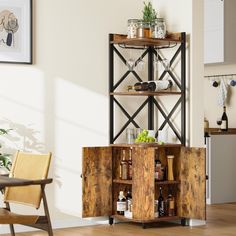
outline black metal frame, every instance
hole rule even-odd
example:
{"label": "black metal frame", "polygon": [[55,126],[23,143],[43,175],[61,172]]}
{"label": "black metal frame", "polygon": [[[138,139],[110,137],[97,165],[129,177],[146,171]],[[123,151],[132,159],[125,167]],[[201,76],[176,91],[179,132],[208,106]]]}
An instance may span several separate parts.
{"label": "black metal frame", "polygon": [[[179,54],[181,58],[180,62],[181,64],[181,84],[171,70],[164,70],[162,74],[160,75],[159,80],[162,80],[165,76],[167,72],[171,78],[180,90],[180,96],[174,106],[167,115],[163,109],[154,95],[147,95],[147,99],[140,105],[133,115],[129,114],[122,105],[115,97],[114,92],[126,78],[131,72],[138,82],[142,80],[139,75],[133,70],[127,70],[121,77],[115,85],[114,83],[114,52],[119,57],[124,64],[126,64],[126,60],[117,48],[117,46],[121,46],[113,43],[114,34],[109,34],[109,97],[110,95],[109,104],[109,122],[110,120],[109,129],[109,143],[111,144],[115,142],[116,140],[123,132],[128,126],[131,122],[137,129],[140,126],[135,122],[135,118],[143,108],[147,105],[148,107],[148,129],[154,129],[154,112],[155,108],[159,111],[164,118],[164,122],[160,125],[159,130],[163,129],[167,123],[175,134],[181,143],[181,144],[185,145],[186,141],[186,87],[185,83],[186,79],[186,34],[181,32],[181,38],[180,43],[176,43],[174,46],[170,44],[164,48],[177,47],[177,49],[170,61],[170,66],[174,63]],[[163,46],[160,47],[156,46],[134,47],[122,45],[122,49],[123,48],[136,49],[141,49],[145,51],[142,54],[135,62],[134,66],[136,66],[141,59],[147,55],[148,57],[148,79],[149,81],[154,79],[154,72],[153,63],[154,55],[158,56],[158,60],[163,60],[157,50],[162,50]],[[117,134],[114,134],[114,104],[116,104],[121,110],[128,120],[123,126]],[[180,133],[170,119],[176,110],[181,105],[181,128]]]}

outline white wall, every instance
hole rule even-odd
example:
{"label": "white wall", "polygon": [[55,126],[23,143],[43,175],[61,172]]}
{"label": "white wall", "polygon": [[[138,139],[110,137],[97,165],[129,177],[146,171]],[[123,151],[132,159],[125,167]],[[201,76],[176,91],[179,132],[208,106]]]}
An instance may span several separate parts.
{"label": "white wall", "polygon": [[49,205],[54,226],[64,227],[84,224],[86,221],[80,221],[82,207],[81,166],[81,146],[108,145],[108,33],[126,33],[126,23],[128,18],[140,17],[143,4],[143,0],[109,0],[92,1],[72,0],[41,0],[34,2],[34,65],[0,64],[1,73],[0,100],[1,113],[0,122],[0,127],[14,129],[7,138],[2,137],[1,142],[7,151],[14,153],[16,149],[42,152],[53,151],[53,161],[50,176],[54,178],[54,182],[47,190],[49,194]]}
{"label": "white wall", "polygon": [[203,146],[203,118],[204,114],[203,109],[203,94],[199,95],[202,91],[203,77],[204,72],[203,61],[203,0],[175,0],[177,1],[169,0],[154,0],[153,2],[157,9],[159,16],[164,17],[166,21],[167,25],[167,30],[174,32],[180,32],[182,31],[187,33],[188,48],[187,51],[187,59],[186,63],[187,67],[187,72],[186,76],[187,82],[187,113],[188,133],[187,137],[190,146]]}

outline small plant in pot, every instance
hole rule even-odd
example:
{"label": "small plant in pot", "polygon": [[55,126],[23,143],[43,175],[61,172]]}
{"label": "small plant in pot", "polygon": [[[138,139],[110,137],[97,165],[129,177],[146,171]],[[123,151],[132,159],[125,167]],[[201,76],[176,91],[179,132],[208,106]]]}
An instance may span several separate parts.
{"label": "small plant in pot", "polygon": [[[151,2],[142,2],[144,3],[144,7],[142,11],[143,16],[142,19],[139,23],[139,29],[140,29],[139,37],[144,37],[146,38],[151,37],[151,26],[152,22],[154,22],[157,17],[157,13],[155,9],[153,7]],[[143,33],[141,30],[141,29],[143,29]]]}
{"label": "small plant in pot", "polygon": [[151,2],[146,3],[145,1],[144,3],[144,7],[142,12],[143,14],[143,20],[144,22],[148,22],[150,23],[154,21],[156,18],[157,20],[157,13],[155,9],[153,7]]}

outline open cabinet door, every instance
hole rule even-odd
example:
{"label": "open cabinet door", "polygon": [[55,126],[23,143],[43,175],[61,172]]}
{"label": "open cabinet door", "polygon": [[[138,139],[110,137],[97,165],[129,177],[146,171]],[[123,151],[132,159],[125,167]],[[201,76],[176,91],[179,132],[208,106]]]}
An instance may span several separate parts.
{"label": "open cabinet door", "polygon": [[133,150],[132,161],[133,175],[132,198],[133,206],[132,204],[133,219],[150,220],[154,219],[154,208],[155,186],[154,170],[155,156],[155,152],[154,148],[135,147]]}
{"label": "open cabinet door", "polygon": [[82,196],[83,208],[82,217],[87,217],[108,216],[112,215],[112,147],[84,147],[83,150],[82,175],[82,185],[83,191]]}
{"label": "open cabinet door", "polygon": [[205,148],[193,148],[181,147],[181,154],[180,158],[181,158],[180,178],[181,182],[180,191],[180,217],[187,218],[205,220],[206,218],[206,171],[205,165],[206,161],[205,156],[205,152],[206,152]]}

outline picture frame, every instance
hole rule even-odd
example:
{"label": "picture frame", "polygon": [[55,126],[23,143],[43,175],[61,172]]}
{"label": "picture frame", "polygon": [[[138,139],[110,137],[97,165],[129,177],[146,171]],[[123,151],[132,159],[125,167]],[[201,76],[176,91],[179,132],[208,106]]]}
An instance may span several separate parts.
{"label": "picture frame", "polygon": [[0,63],[13,63],[28,64],[32,64],[32,0],[0,0]]}

